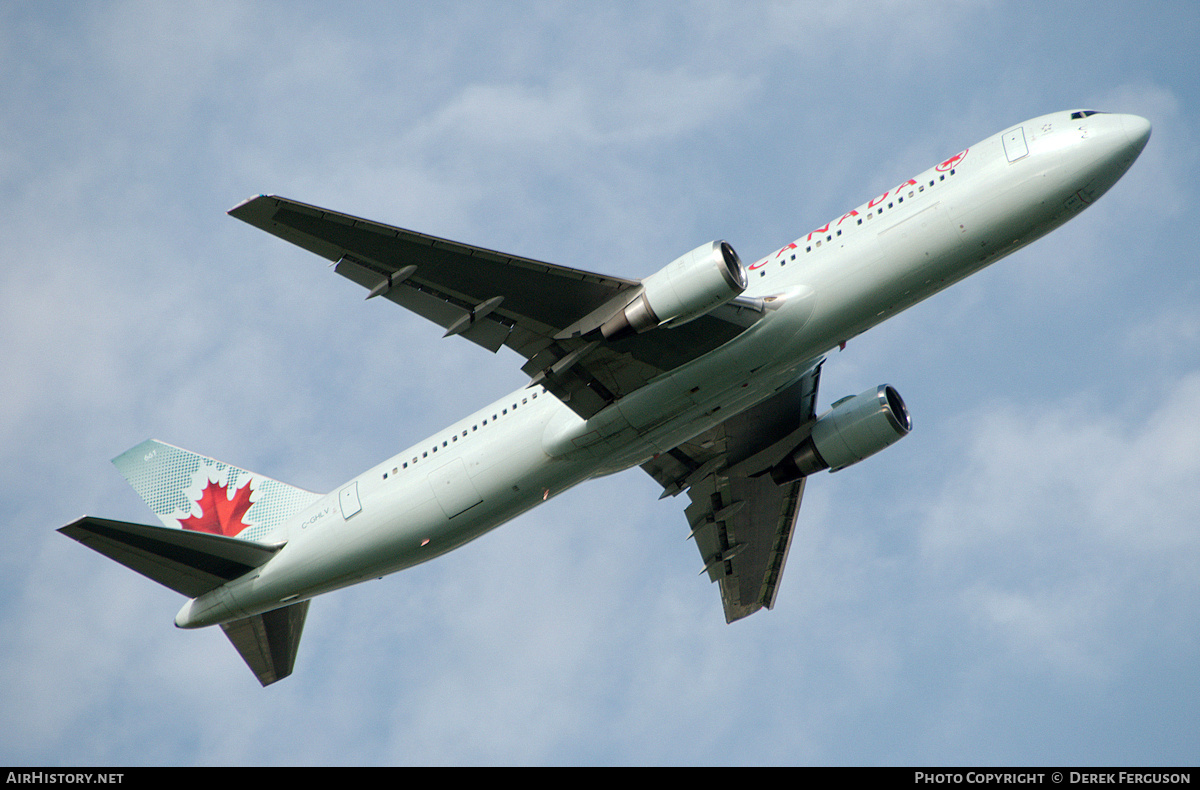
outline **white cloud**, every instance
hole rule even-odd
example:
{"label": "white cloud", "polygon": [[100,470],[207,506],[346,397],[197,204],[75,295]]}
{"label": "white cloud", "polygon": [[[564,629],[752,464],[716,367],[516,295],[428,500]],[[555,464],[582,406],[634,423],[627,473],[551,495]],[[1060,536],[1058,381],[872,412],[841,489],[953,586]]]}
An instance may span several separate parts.
{"label": "white cloud", "polygon": [[1088,400],[1048,405],[1024,414],[1007,407],[963,417],[967,454],[928,508],[920,534],[922,558],[954,579],[964,616],[990,640],[1051,672],[1109,679],[1125,667],[1130,643],[1139,643],[1174,619],[1194,617],[1200,574],[1200,538],[1193,527],[1200,519],[1200,499],[1193,490],[1200,468],[1194,449],[1200,442],[1200,374],[1191,373],[1141,415],[1128,421]]}

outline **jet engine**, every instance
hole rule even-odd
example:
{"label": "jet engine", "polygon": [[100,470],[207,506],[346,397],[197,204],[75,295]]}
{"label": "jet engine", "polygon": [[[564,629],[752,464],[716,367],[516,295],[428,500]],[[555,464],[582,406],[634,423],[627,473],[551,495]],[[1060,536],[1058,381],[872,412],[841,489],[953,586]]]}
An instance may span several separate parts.
{"label": "jet engine", "polygon": [[836,471],[858,462],[893,444],[911,431],[912,423],[906,406],[895,389],[886,384],[857,395],[845,398],[834,403],[831,410],[817,419],[808,438],[771,470],[772,480],[781,485],[827,468]]}
{"label": "jet engine", "polygon": [[661,326],[676,326],[695,319],[740,295],[748,285],[747,273],[737,254],[726,241],[712,241],[678,258],[656,273],[642,280],[643,288],[639,296],[600,328],[606,340],[614,340]]}

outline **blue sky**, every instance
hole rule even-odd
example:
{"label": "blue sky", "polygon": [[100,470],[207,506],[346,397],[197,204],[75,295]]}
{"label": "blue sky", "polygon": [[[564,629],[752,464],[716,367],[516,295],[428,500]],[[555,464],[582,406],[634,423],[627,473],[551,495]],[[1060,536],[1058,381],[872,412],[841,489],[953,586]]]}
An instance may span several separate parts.
{"label": "blue sky", "polygon": [[[1200,734],[1200,301],[1195,66],[1200,20],[1193,3],[891,2],[872,3],[206,3],[6,4],[0,8],[0,454],[0,524],[7,533],[0,582],[0,762],[59,765],[480,764],[1196,764]],[[1127,176],[1095,206],[1050,236],[854,340],[825,365],[821,404],[887,381],[905,396],[917,427],[907,440],[850,470],[811,479],[776,608],[728,627],[686,531],[681,508],[638,469],[582,486],[438,561],[314,601],[293,677],[262,690],[218,629],[183,633],[171,624],[182,599],[53,531],[83,513],[153,521],[108,460],[150,436],[321,492],[525,382],[511,351],[493,355],[362,293],[315,258],[225,216],[237,201],[263,191],[564,265],[638,278],[708,239],[726,238],[750,261],[984,137],[1044,112],[1081,107],[1142,114],[1155,124],[1151,143]]]}

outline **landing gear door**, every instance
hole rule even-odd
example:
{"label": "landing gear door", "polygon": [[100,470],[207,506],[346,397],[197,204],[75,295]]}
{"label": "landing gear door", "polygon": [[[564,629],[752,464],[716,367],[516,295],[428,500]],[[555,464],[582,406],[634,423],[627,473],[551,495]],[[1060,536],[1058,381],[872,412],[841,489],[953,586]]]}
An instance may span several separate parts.
{"label": "landing gear door", "polygon": [[1027,156],[1029,152],[1024,134],[1023,127],[1019,127],[1003,134],[1003,143],[1007,159],[1010,163]]}
{"label": "landing gear door", "polygon": [[430,473],[427,479],[435,494],[437,500],[447,518],[452,518],[482,502],[482,498],[469,477],[465,464],[462,459],[456,459]]}
{"label": "landing gear door", "polygon": [[361,511],[361,505],[358,493],[357,482],[354,482],[342,489],[339,495],[339,502],[343,518],[347,520]]}

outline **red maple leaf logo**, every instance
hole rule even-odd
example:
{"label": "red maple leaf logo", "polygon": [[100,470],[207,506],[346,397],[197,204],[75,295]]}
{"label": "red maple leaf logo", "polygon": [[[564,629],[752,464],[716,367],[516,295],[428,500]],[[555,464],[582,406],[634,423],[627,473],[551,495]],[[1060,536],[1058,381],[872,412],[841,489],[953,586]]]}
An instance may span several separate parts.
{"label": "red maple leaf logo", "polygon": [[250,496],[251,492],[249,483],[236,491],[230,500],[228,486],[209,481],[196,504],[200,507],[200,516],[190,516],[180,522],[182,529],[205,532],[227,536],[235,536],[248,526],[241,518],[251,506]]}
{"label": "red maple leaf logo", "polygon": [[940,172],[945,172],[956,166],[968,153],[969,149],[966,149],[935,167],[935,169]]}

